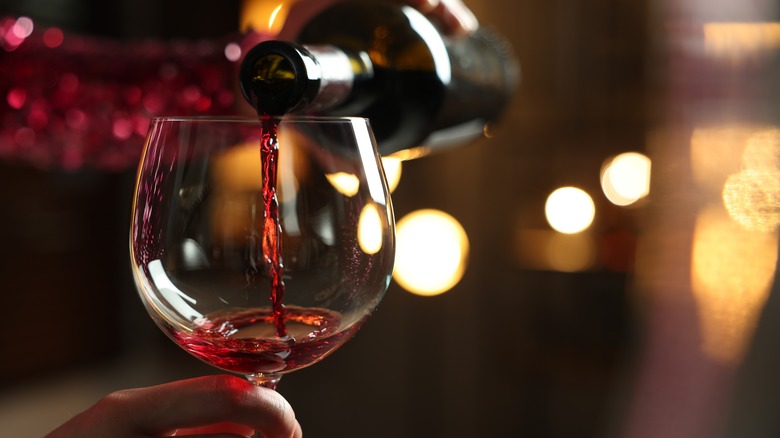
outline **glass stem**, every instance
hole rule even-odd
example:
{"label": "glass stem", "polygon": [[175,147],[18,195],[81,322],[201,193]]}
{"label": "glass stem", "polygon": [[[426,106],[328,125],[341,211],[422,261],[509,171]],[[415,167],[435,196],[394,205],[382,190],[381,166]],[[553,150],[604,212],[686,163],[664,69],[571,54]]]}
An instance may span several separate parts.
{"label": "glass stem", "polygon": [[[247,380],[253,383],[258,386],[262,386],[270,389],[275,391],[276,387],[282,376],[281,374],[271,373],[254,373],[246,375]],[[256,432],[253,438],[265,438],[261,432]]]}
{"label": "glass stem", "polygon": [[246,376],[247,380],[248,380],[256,385],[265,387],[276,391],[276,387],[282,376],[281,374],[271,373],[254,373]]}

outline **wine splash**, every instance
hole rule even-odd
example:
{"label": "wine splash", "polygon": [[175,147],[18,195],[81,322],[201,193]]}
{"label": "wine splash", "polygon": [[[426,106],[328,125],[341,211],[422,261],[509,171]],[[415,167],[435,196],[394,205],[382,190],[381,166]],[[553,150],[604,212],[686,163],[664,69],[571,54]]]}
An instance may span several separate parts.
{"label": "wine splash", "polygon": [[262,256],[269,275],[271,292],[270,297],[272,308],[272,315],[277,337],[284,338],[288,336],[285,321],[285,308],[283,302],[285,287],[283,279],[282,243],[281,238],[282,234],[276,185],[278,165],[278,129],[279,119],[266,115],[260,115],[260,153],[262,165],[263,230],[262,239]]}

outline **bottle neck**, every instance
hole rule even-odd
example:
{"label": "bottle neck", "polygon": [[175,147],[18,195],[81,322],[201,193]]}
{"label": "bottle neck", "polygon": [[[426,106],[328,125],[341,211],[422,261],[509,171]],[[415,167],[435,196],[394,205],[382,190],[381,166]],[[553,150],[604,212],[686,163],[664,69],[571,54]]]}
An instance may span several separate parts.
{"label": "bottle neck", "polygon": [[240,74],[242,91],[246,99],[257,109],[258,113],[280,115],[291,112],[302,111],[318,112],[336,108],[350,99],[356,86],[368,76],[372,76],[372,65],[367,56],[352,55],[331,45],[299,45],[294,43],[278,41],[267,41],[259,44],[248,52],[241,66]]}
{"label": "bottle neck", "polygon": [[360,73],[370,70],[370,60],[367,65],[361,58],[352,57],[343,51],[333,46],[327,45],[308,45],[303,46],[308,52],[316,65],[312,65],[312,70],[317,70],[320,79],[318,89],[312,100],[301,110],[312,111],[324,111],[338,107],[349,99],[353,92]]}

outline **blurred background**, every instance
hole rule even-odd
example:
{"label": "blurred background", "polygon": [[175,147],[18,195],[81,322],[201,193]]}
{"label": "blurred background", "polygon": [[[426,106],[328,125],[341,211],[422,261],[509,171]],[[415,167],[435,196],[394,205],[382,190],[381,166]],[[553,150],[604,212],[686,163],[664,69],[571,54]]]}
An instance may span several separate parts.
{"label": "blurred background", "polygon": [[[522,84],[503,118],[478,142],[400,164],[401,176],[392,197],[399,226],[399,250],[423,253],[424,279],[399,271],[378,311],[355,338],[323,362],[283,378],[278,390],[292,403],[308,437],[434,437],[513,436],[549,438],[626,437],[775,437],[780,435],[780,338],[777,269],[780,209],[780,9],[774,0],[711,0],[465,0],[483,25],[494,27],[509,39],[522,66]],[[135,169],[149,116],[156,114],[230,113],[236,111],[234,60],[242,6],[240,2],[185,1],[0,0],[0,289],[2,321],[0,336],[0,428],[8,436],[41,436],[113,390],[214,373],[164,337],[144,311],[130,277],[127,242]],[[453,232],[426,246],[422,239],[402,240],[401,225],[413,236],[439,234],[419,229],[419,210],[434,212]],[[256,2],[253,15],[275,10],[281,2]]]}

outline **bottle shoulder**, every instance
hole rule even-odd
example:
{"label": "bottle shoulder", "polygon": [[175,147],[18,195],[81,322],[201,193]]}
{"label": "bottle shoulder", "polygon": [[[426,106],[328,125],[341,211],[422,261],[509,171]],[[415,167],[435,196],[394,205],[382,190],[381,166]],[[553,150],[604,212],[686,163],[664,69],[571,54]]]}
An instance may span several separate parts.
{"label": "bottle shoulder", "polygon": [[432,52],[432,46],[444,47],[442,37],[425,17],[413,8],[379,2],[348,1],[340,2],[321,12],[308,23],[300,32],[296,40],[303,44],[330,44],[354,53],[365,53],[370,59],[375,69],[427,70],[431,71],[436,69],[436,60]]}

